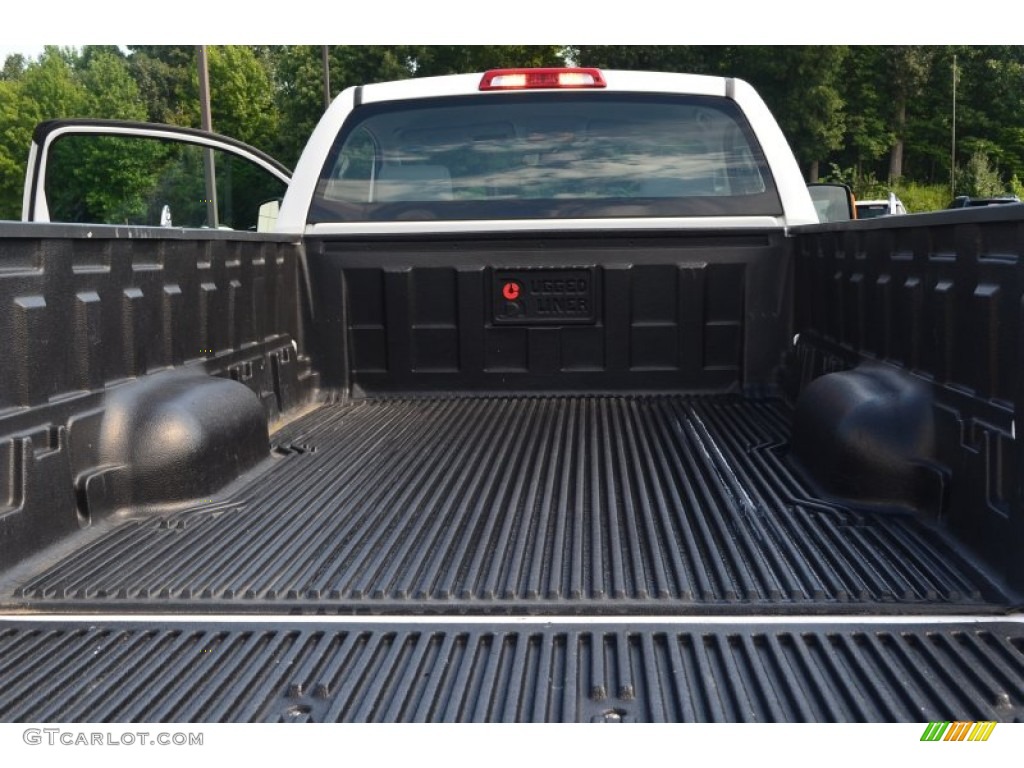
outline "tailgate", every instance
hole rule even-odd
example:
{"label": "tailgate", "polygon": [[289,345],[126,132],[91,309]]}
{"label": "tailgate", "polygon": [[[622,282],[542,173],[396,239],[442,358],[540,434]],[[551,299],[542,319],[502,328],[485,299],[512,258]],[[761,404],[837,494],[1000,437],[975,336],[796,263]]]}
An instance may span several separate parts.
{"label": "tailgate", "polygon": [[1024,624],[1018,621],[725,621],[603,620],[597,623],[539,621],[324,619],[259,621],[224,619],[7,619],[0,623],[0,720],[12,722],[257,722],[276,721],[357,722],[724,722],[912,722],[955,720],[1020,721],[1024,715]]}

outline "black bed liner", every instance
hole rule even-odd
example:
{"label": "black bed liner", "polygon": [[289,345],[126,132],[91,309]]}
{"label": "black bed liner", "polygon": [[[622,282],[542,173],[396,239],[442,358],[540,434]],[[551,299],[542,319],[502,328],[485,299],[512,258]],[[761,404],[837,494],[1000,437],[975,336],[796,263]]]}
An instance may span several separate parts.
{"label": "black bed liner", "polygon": [[343,612],[577,614],[724,612],[740,614],[1000,612],[1013,601],[943,535],[910,515],[850,509],[818,499],[786,458],[789,414],[782,403],[729,396],[525,397],[367,399],[320,407],[275,435],[275,458],[222,496],[176,514],[123,520],[84,532],[3,576],[4,603],[35,609]]}
{"label": "black bed liner", "polygon": [[566,721],[755,722],[828,722],[1021,721],[1024,717],[1024,625],[1019,622],[885,623],[602,624],[406,623],[312,620],[308,622],[124,621],[0,621],[0,722],[254,722],[277,721],[366,722]]}

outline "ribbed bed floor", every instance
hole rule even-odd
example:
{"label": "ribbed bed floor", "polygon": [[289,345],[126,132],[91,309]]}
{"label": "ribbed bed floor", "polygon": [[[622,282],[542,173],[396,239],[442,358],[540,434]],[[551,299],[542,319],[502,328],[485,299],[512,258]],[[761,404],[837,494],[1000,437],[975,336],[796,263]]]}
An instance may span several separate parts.
{"label": "ribbed bed floor", "polygon": [[730,398],[649,397],[549,397],[368,400],[321,407],[275,435],[275,459],[261,472],[227,496],[170,516],[123,521],[101,535],[85,532],[81,546],[43,555],[19,572],[6,600],[25,605],[140,604],[151,610],[188,604],[194,610],[462,611],[611,613],[616,612],[943,611],[993,607],[1008,601],[938,535],[906,515],[882,515],[837,507],[817,500],[784,459],[789,415],[781,403]]}
{"label": "ribbed bed floor", "polygon": [[259,623],[92,621],[0,621],[0,722],[424,722],[631,722],[833,722],[1020,721],[1024,716],[1024,626],[1018,622],[923,624],[624,625],[566,625],[394,623],[267,622]]}

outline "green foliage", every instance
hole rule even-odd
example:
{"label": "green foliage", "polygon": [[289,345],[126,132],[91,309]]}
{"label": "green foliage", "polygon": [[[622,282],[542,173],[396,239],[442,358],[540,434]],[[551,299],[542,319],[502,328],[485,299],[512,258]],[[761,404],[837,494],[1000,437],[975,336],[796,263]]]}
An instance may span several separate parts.
{"label": "green foliage", "polygon": [[20,82],[16,81],[0,80],[0,219],[16,219],[20,217],[24,176],[28,148],[34,122],[33,115],[27,114],[22,95]]}
{"label": "green foliage", "polygon": [[411,47],[407,52],[409,68],[416,77],[477,72],[489,69],[520,66],[539,67],[564,65],[564,60],[561,47],[557,46],[419,46]]}
{"label": "green foliage", "polygon": [[1011,193],[1024,201],[1024,184],[1016,174],[1010,177],[1009,186],[1010,195]]}
{"label": "green foliage", "polygon": [[957,194],[964,194],[976,197],[991,197],[1006,194],[1006,184],[1001,180],[998,172],[991,163],[987,154],[981,150],[976,150],[970,157],[962,173],[957,176]]}
{"label": "green foliage", "polygon": [[76,76],[68,51],[52,46],[47,46],[44,53],[38,62],[31,64],[20,79],[23,108],[31,111],[35,121],[74,116],[84,113],[88,100],[88,95],[84,86]]}
{"label": "green foliage", "polygon": [[857,199],[875,199],[887,197],[889,193],[889,188],[877,179],[872,172],[863,173],[854,168],[840,168],[836,165],[832,164],[828,173],[821,177],[821,181],[845,184],[850,188]]}
{"label": "green foliage", "polygon": [[85,100],[83,106],[84,114],[94,117],[131,120],[145,120],[147,116],[146,106],[142,99],[137,85],[124,58],[117,54],[107,50],[87,49],[83,59],[84,64],[79,79],[86,92]]}
{"label": "green foliage", "polygon": [[904,178],[894,186],[893,190],[904,204],[909,213],[918,213],[945,209],[951,199],[949,186],[938,184],[926,184],[910,181]]}
{"label": "green foliage", "polygon": [[[520,66],[550,66],[562,63],[561,50],[558,46],[329,46],[331,96],[350,86],[406,78],[480,71],[493,67]],[[288,126],[267,149],[287,164],[294,165],[323,112],[323,81],[322,48],[318,46],[276,46],[265,49],[267,65],[271,73],[280,126]]]}
{"label": "green foliage", "polygon": [[0,71],[0,81],[9,81],[19,79],[27,65],[24,55],[18,54],[12,54],[5,59],[3,67]]}
{"label": "green foliage", "polygon": [[848,51],[843,46],[737,46],[730,61],[733,74],[747,80],[757,89],[777,118],[801,164],[808,167],[842,146],[846,121],[845,103],[840,90],[840,76]]}
{"label": "green foliage", "polygon": [[887,152],[894,138],[886,114],[887,106],[881,86],[884,79],[881,73],[881,49],[876,46],[854,46],[849,49],[849,54],[844,63],[842,74],[843,91],[847,104],[846,134],[837,153],[841,164],[877,172],[876,162]]}
{"label": "green foliage", "polygon": [[259,59],[251,46],[210,46],[207,51],[211,98],[211,117],[214,130],[259,147],[268,147],[275,141],[280,128],[280,118],[274,103],[270,74],[267,65]]}
{"label": "green foliage", "polygon": [[910,104],[920,96],[929,77],[935,57],[935,48],[923,46],[887,46],[882,48],[882,70],[885,74],[883,93],[888,96],[888,122],[893,134],[889,155],[888,179],[892,182],[901,178],[904,171],[906,145],[911,132],[911,121],[908,111]]}
{"label": "green foliage", "polygon": [[908,212],[924,212],[944,209],[950,201],[950,193],[948,185],[928,185],[902,179],[891,186],[879,180],[872,171],[863,172],[853,168],[842,169],[833,163],[829,172],[821,180],[845,184],[851,188],[856,199],[861,200],[886,199],[890,192],[894,192],[903,203]]}
{"label": "green foliage", "polygon": [[196,46],[131,46],[129,61],[132,75],[138,86],[140,94],[147,108],[147,119],[152,122],[198,127],[200,123],[199,118],[198,84],[196,76]]}
{"label": "green foliage", "polygon": [[26,160],[33,127],[39,121],[81,114],[89,98],[85,88],[76,78],[69,52],[49,45],[38,62],[31,63],[14,79],[0,81],[0,219],[20,219]]}
{"label": "green foliage", "polygon": [[718,68],[727,48],[711,46],[569,46],[566,52],[569,59],[581,66],[626,69],[644,71],[688,72],[698,74],[712,74]]}
{"label": "green foliage", "polygon": [[[323,74],[319,48],[315,46],[281,46],[275,48],[270,55],[275,93],[275,102],[281,126],[287,126],[268,150],[287,165],[294,165],[321,115],[323,110]],[[340,73],[336,74],[332,63],[332,87]]]}

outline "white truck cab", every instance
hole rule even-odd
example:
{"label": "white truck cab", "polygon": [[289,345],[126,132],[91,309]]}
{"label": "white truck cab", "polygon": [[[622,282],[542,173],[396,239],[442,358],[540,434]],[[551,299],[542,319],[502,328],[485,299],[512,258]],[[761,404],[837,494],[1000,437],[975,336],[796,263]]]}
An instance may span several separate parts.
{"label": "white truck cab", "polygon": [[796,162],[778,125],[755,90],[739,79],[677,74],[564,68],[508,70],[408,80],[349,88],[338,96],[315,130],[297,166],[277,222],[278,232],[316,234],[580,229],[625,228],[782,227],[819,221]]}

